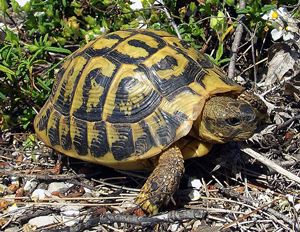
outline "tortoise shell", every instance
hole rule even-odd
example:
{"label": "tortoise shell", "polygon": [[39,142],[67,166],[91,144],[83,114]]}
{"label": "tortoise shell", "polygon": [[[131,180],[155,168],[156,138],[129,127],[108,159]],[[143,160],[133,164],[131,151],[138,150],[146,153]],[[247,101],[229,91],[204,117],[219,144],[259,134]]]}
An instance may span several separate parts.
{"label": "tortoise shell", "polygon": [[192,48],[189,44],[166,32],[150,30],[125,30],[111,33],[94,40],[75,52],[66,59],[56,76],[55,82],[50,97],[34,120],[34,125],[37,135],[45,144],[66,155],[80,159],[113,167],[128,169],[138,169],[142,168],[143,161],[155,156],[172,144],[189,133],[195,120],[201,116],[201,112],[206,100],[211,96],[224,93],[237,94],[243,91],[242,87],[229,80],[206,56]]}

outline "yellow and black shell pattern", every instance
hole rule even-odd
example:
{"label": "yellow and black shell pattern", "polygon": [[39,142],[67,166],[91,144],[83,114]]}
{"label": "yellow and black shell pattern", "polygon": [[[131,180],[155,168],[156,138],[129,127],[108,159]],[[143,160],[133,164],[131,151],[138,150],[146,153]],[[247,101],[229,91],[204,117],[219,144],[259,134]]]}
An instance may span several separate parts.
{"label": "yellow and black shell pattern", "polygon": [[212,64],[208,58],[194,49],[185,42],[166,32],[150,30],[126,30],[111,33],[94,40],[68,57],[57,74],[51,95],[46,103],[34,120],[34,127],[39,138],[47,145],[64,154],[80,159],[113,167],[128,169],[140,169],[143,161],[158,154],[180,138],[188,134],[192,127],[194,121],[200,116],[205,101],[212,95],[225,92],[238,93],[242,90],[240,86],[228,80],[221,71]]}

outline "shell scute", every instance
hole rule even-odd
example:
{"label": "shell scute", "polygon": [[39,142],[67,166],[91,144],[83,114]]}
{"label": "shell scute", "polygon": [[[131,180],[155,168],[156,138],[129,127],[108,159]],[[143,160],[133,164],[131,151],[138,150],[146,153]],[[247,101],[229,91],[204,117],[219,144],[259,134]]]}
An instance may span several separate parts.
{"label": "shell scute", "polygon": [[135,146],[135,154],[138,156],[140,156],[144,154],[150,150],[155,144],[155,142],[150,131],[148,123],[143,120],[141,120],[137,125],[138,129],[135,129],[135,134],[134,132],[135,137],[134,142],[135,140],[134,148]]}
{"label": "shell scute", "polygon": [[72,149],[72,141],[70,133],[70,116],[62,116],[59,125],[59,131],[61,138],[60,136],[60,141],[61,145],[64,150],[68,150]]}
{"label": "shell scute", "polygon": [[74,149],[79,156],[84,156],[88,155],[88,148],[89,150],[88,143],[88,126],[87,124],[88,122],[78,119],[74,117],[71,117],[70,124],[70,134]]}
{"label": "shell scute", "polygon": [[159,51],[162,47],[166,46],[166,42],[161,38],[152,36],[142,32],[138,33],[136,32],[131,36],[127,38],[112,49],[108,54],[111,58],[112,57],[117,60],[123,64],[137,64],[147,59],[154,54]]}
{"label": "shell scute", "polygon": [[100,121],[102,122],[98,122],[92,123],[91,129],[89,129],[89,132],[88,137],[90,141],[89,142],[90,145],[89,146],[91,155],[97,158],[99,157],[103,157],[105,155],[110,151],[108,141],[107,135],[106,124],[104,121]]}
{"label": "shell scute", "polygon": [[49,139],[52,146],[59,145],[60,143],[59,125],[60,117],[61,119],[61,115],[60,113],[56,111],[52,111],[50,115],[47,127],[48,133],[47,131]]}
{"label": "shell scute", "polygon": [[126,159],[127,158],[134,154],[134,144],[132,130],[131,126],[129,125],[124,124],[120,125],[117,124],[113,126],[116,132],[116,136],[112,142],[111,145],[111,152],[117,161]]}
{"label": "shell scute", "polygon": [[195,62],[184,55],[169,47],[165,47],[159,51],[156,55],[151,57],[141,64],[149,71],[149,77],[152,82],[162,95],[167,96],[175,90],[188,85],[193,82],[195,77],[198,73],[203,71],[201,67]]}
{"label": "shell scute", "polygon": [[74,116],[83,120],[92,121],[102,121],[103,106],[105,105],[106,98],[114,75],[118,69],[118,65],[104,57],[97,57],[95,58],[91,58],[84,69],[75,91],[72,106],[70,110],[70,114]]}

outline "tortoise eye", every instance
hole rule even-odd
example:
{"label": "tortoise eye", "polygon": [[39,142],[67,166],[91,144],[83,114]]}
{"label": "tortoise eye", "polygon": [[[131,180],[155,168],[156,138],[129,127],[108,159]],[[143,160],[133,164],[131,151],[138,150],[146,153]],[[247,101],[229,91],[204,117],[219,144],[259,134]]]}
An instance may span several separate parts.
{"label": "tortoise eye", "polygon": [[239,118],[235,117],[231,117],[231,118],[226,119],[226,123],[232,126],[236,126],[240,124],[240,122],[241,122]]}

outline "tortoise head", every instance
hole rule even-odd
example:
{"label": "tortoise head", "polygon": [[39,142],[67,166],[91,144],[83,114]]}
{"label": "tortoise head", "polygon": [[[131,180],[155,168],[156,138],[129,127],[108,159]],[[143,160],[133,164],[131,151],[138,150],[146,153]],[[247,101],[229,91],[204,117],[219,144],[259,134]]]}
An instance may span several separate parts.
{"label": "tortoise head", "polygon": [[252,136],[257,128],[260,120],[261,120],[257,110],[249,103],[243,99],[237,99],[225,96],[214,96],[207,101],[204,107],[202,115],[197,121],[195,125],[196,125],[200,138],[206,141],[213,143],[224,143],[230,141],[238,141],[245,140]]}

